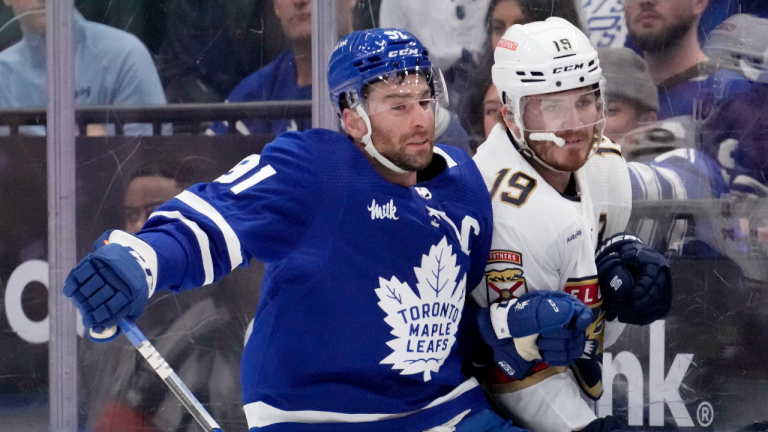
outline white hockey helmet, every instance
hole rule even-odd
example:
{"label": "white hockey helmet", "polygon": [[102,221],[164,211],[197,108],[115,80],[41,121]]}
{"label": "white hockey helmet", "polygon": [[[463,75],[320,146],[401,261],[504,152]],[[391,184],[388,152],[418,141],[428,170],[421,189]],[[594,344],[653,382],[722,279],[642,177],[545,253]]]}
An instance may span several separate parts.
{"label": "white hockey helmet", "polygon": [[751,80],[760,82],[765,80],[765,74],[768,70],[768,19],[761,18],[746,14],[734,14],[721,23],[709,33],[708,40],[703,48],[706,55],[720,67],[727,68],[739,73]]}
{"label": "white hockey helmet", "polygon": [[[507,30],[495,49],[492,79],[512,121],[519,128],[519,132],[511,131],[521,151],[525,156],[534,158],[548,168],[555,170],[539,158],[528,145],[525,138],[525,131],[531,132],[530,139],[535,140],[552,141],[561,146],[565,142],[553,133],[559,130],[596,125],[592,153],[601,142],[605,118],[604,109],[604,83],[597,52],[591,45],[589,39],[575,26],[560,17],[551,17],[546,20],[522,25],[514,25]],[[526,104],[531,96],[556,93],[588,87],[584,96],[569,96],[569,100],[559,102],[571,104],[563,109],[571,110],[581,97],[588,96],[594,99],[594,111],[577,125],[560,124],[569,114],[553,111],[553,115],[539,126],[527,125],[523,121]]]}

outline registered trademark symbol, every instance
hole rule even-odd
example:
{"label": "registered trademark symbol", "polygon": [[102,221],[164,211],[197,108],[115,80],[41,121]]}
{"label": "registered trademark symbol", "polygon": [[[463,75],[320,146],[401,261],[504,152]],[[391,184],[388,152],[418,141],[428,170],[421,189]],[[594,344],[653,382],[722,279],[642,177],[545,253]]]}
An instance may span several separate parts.
{"label": "registered trademark symbol", "polygon": [[706,427],[710,426],[713,421],[714,417],[714,411],[712,405],[708,402],[704,402],[700,403],[697,409],[697,420],[701,427]]}

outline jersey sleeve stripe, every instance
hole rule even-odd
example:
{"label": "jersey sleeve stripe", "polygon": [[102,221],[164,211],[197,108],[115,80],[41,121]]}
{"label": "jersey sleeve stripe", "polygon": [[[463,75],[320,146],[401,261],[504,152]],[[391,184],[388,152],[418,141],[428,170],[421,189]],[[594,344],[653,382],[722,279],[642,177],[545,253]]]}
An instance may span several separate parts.
{"label": "jersey sleeve stripe", "polygon": [[167,211],[159,211],[151,214],[150,217],[161,216],[173,219],[179,219],[191,229],[197,239],[200,249],[205,278],[202,286],[212,283],[214,278],[214,273],[212,259],[210,251],[210,243],[207,234],[200,228],[198,224],[184,217],[180,212],[176,211],[169,212]]}
{"label": "jersey sleeve stripe", "polygon": [[257,184],[263,180],[277,173],[274,168],[270,165],[266,165],[256,173],[247,179],[243,181],[230,189],[236,194],[238,194],[247,189]]}
{"label": "jersey sleeve stripe", "polygon": [[220,230],[225,240],[231,265],[232,271],[242,263],[243,259],[241,252],[241,244],[236,234],[232,228],[215,208],[201,198],[189,191],[184,191],[175,197],[198,212],[212,220]]}
{"label": "jersey sleeve stripe", "polygon": [[655,176],[652,169],[646,165],[642,164],[630,163],[628,165],[630,169],[630,173],[633,174],[637,181],[637,184],[641,190],[640,199],[647,200],[656,200],[660,199],[660,195],[657,184],[655,180]]}
{"label": "jersey sleeve stripe", "polygon": [[677,173],[673,170],[667,168],[657,167],[658,177],[665,180],[668,184],[669,193],[663,196],[664,199],[686,199],[686,191],[683,182]]}

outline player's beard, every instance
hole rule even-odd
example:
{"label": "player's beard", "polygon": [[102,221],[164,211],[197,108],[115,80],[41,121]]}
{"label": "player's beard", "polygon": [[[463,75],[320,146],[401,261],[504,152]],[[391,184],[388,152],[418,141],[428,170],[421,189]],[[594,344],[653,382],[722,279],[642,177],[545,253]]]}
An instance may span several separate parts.
{"label": "player's beard", "polygon": [[[391,138],[393,134],[386,132],[381,132],[374,128],[371,138],[379,153],[395,165],[403,170],[415,172],[425,169],[431,163],[434,144],[434,130],[430,131],[414,132],[406,134],[397,134],[395,140]],[[428,151],[424,150],[416,153],[410,153],[406,152],[408,142],[415,140],[422,140],[427,139],[429,144]]]}
{"label": "player's beard", "polygon": [[696,19],[695,14],[688,14],[690,15],[677,17],[675,22],[663,29],[659,33],[653,34],[631,34],[633,40],[639,48],[645,52],[656,53],[661,53],[679,44],[694,24]]}
{"label": "player's beard", "polygon": [[551,167],[557,170],[567,172],[573,172],[578,170],[584,165],[591,154],[597,126],[593,126],[555,134],[566,140],[578,139],[581,141],[578,145],[572,146],[559,147],[553,142],[532,141],[526,136],[527,143],[538,157]]}

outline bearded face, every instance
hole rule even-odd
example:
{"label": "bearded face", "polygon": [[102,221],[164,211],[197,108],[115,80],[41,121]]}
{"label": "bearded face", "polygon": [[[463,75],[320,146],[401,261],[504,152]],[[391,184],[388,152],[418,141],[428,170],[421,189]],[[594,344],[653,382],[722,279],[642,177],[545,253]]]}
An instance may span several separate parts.
{"label": "bearded face", "polygon": [[657,1],[629,0],[626,6],[625,13],[629,33],[634,41],[643,51],[653,53],[662,52],[680,43],[688,32],[692,30],[698,21],[699,15],[693,10],[693,4],[692,0]]}

